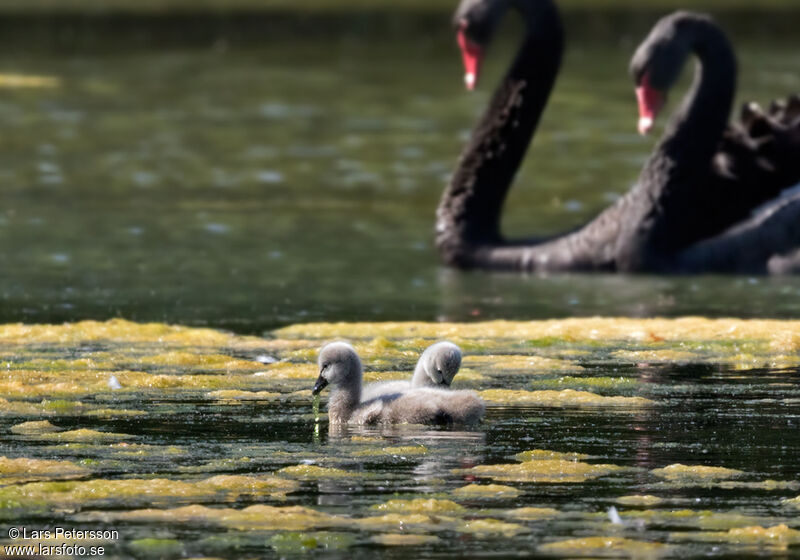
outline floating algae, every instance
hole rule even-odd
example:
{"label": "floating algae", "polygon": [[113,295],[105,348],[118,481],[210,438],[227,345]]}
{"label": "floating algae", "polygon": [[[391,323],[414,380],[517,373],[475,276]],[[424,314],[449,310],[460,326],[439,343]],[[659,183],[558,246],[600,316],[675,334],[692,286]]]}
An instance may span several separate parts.
{"label": "floating algae", "polygon": [[[309,399],[313,397],[311,389],[302,389],[304,390],[299,390],[286,394],[282,394],[281,400],[285,402],[301,402],[305,404]],[[317,394],[316,397],[320,397]]]}
{"label": "floating algae", "polygon": [[350,472],[339,469],[314,465],[301,464],[282,468],[276,473],[278,474],[302,480],[312,480],[334,478],[345,478],[357,476],[357,473]]}
{"label": "floating algae", "polygon": [[423,455],[428,453],[428,449],[422,445],[415,445],[411,446],[407,446],[387,447],[382,448],[381,452],[391,455]]}
{"label": "floating algae", "polygon": [[355,456],[391,456],[400,457],[424,455],[429,451],[425,446],[419,445],[414,446],[385,447],[376,449],[368,449],[357,451],[352,454]]}
{"label": "floating algae", "polygon": [[771,527],[752,526],[741,528],[735,528],[730,530],[724,535],[727,542],[734,542],[745,543],[754,542],[768,544],[780,543],[783,544],[800,544],[800,531],[790,528],[784,524]]}
{"label": "floating algae", "polygon": [[363,373],[363,379],[364,383],[369,383],[386,381],[403,380],[409,379],[409,371],[368,371]]}
{"label": "floating algae", "polygon": [[77,401],[57,401],[43,400],[39,403],[35,403],[24,401],[10,401],[0,397],[0,417],[5,416],[53,416],[61,414],[78,414],[90,410],[90,408]]}
{"label": "floating algae", "polygon": [[72,443],[68,442],[60,445],[45,446],[40,448],[50,453],[62,454],[67,453],[84,456],[93,456],[103,458],[140,457],[144,458],[159,457],[170,459],[187,456],[189,451],[183,448],[172,445],[152,445],[122,441],[117,443],[106,444],[84,443]]}
{"label": "floating algae", "polygon": [[308,552],[314,550],[340,550],[348,547],[355,541],[354,537],[346,533],[328,532],[314,532],[310,533],[288,532],[284,532],[273,536],[269,539],[269,543],[276,552],[282,555],[291,555]]}
{"label": "floating algae", "polygon": [[785,481],[768,479],[761,481],[722,480],[712,483],[703,484],[707,487],[713,487],[727,489],[738,489],[761,490],[773,491],[778,490],[797,490],[800,486],[800,482],[796,481]]}
{"label": "floating algae", "polygon": [[519,490],[510,486],[491,484],[470,484],[452,491],[453,495],[460,498],[481,499],[503,499],[514,498],[519,495]]}
{"label": "floating algae", "polygon": [[642,382],[638,379],[626,377],[583,377],[567,376],[563,377],[546,379],[537,379],[531,382],[531,386],[538,389],[549,388],[593,389],[618,390],[632,390],[642,387]]}
{"label": "floating algae", "polygon": [[36,358],[9,362],[4,377],[12,381],[16,375],[36,372],[40,378],[47,379],[50,375],[62,372],[70,372],[72,377],[79,377],[85,380],[101,382],[108,379],[109,372],[155,370],[162,372],[171,371],[179,373],[192,371],[217,374],[226,373],[253,373],[264,366],[258,362],[240,359],[210,351],[202,348],[192,352],[181,350],[158,351],[164,349],[152,347],[129,355],[122,351],[118,353],[102,352],[91,353],[91,358],[60,359]]}
{"label": "floating algae", "polygon": [[258,504],[241,509],[223,508],[212,508],[200,505],[190,505],[178,508],[166,509],[144,509],[125,511],[89,512],[80,517],[87,521],[99,521],[107,523],[122,521],[198,525],[214,525],[242,531],[254,530],[259,531],[300,531],[319,528],[325,528],[349,525],[353,521],[345,517],[331,515],[301,506],[278,507]]}
{"label": "floating algae", "polygon": [[225,458],[212,460],[200,465],[185,466],[179,467],[179,471],[186,473],[199,473],[222,472],[241,469],[252,466],[253,460],[248,457],[238,457],[234,458]]}
{"label": "floating algae", "polygon": [[409,500],[401,499],[396,499],[372,506],[371,509],[384,512],[405,513],[418,513],[457,516],[466,513],[466,509],[462,506],[450,500],[429,498],[430,499],[418,498]]}
{"label": "floating algae", "polygon": [[673,349],[667,349],[657,350],[650,349],[646,350],[619,350],[612,352],[611,356],[622,361],[627,361],[637,363],[643,362],[652,363],[688,363],[702,361],[704,357],[698,353]]}
{"label": "floating algae", "polygon": [[276,477],[219,475],[211,478],[194,482],[165,479],[97,479],[85,481],[36,482],[0,488],[0,510],[5,509],[19,510],[49,508],[65,508],[84,509],[110,503],[117,506],[122,505],[133,506],[158,503],[169,504],[177,501],[198,500],[233,500],[240,496],[269,496],[281,498],[298,487],[294,481]]}
{"label": "floating algae", "polygon": [[614,341],[637,342],[693,341],[704,342],[711,340],[730,341],[764,341],[773,352],[794,352],[800,349],[800,321],[719,319],[708,319],[700,317],[687,317],[676,319],[580,318],[533,321],[496,321],[464,323],[385,322],[381,323],[311,323],[294,325],[276,331],[277,336],[325,339],[347,336],[352,339],[379,337],[401,338],[410,335],[429,338],[492,338],[512,340],[527,340],[552,339],[574,343],[602,341],[610,343]]}
{"label": "floating algae", "polygon": [[431,535],[405,534],[389,533],[372,536],[370,540],[375,543],[387,546],[414,546],[435,543],[441,541],[438,537]]}
{"label": "floating algae", "polygon": [[[353,341],[353,345],[365,365],[371,368],[385,369],[398,361],[404,361],[410,364],[415,363],[425,346],[414,344],[413,340],[403,343],[392,341],[384,337],[378,336],[367,341]],[[319,349],[318,344],[308,348],[291,352],[287,357],[292,360],[314,361]]]}
{"label": "floating algae", "polygon": [[46,377],[30,375],[28,371],[13,371],[14,380],[0,381],[0,394],[16,398],[29,398],[33,396],[62,397],[91,396],[141,390],[179,389],[183,390],[256,389],[265,381],[251,375],[189,374],[168,374],[137,371],[116,370],[112,373],[123,388],[119,390],[112,389],[108,382],[110,372],[77,372],[70,370],[54,372],[49,372]]}
{"label": "floating algae", "polygon": [[554,371],[580,371],[584,368],[571,361],[531,355],[474,355],[465,357],[463,363],[465,367],[488,369],[494,374],[524,373],[529,374],[550,373]]}
{"label": "floating algae", "polygon": [[[83,395],[111,390],[107,385],[106,376],[99,374],[92,375],[90,379],[85,379],[89,376],[76,375],[72,376],[68,370],[50,374],[50,379],[43,379],[39,377],[35,377],[27,370],[13,371],[15,379],[0,381],[0,394],[14,398],[29,398],[33,396],[62,397],[68,397],[78,395]],[[65,377],[69,377],[71,381],[61,380]]]}
{"label": "floating algae", "polygon": [[[309,390],[318,373],[314,360],[323,339],[265,339],[161,325],[86,323],[83,334],[71,325],[32,330],[52,341],[0,339],[0,400],[0,411],[9,439],[4,454],[71,463],[98,480],[60,480],[50,476],[15,483],[30,495],[0,494],[0,516],[6,519],[123,522],[132,529],[125,538],[180,538],[184,557],[218,554],[227,558],[242,557],[270,545],[278,555],[336,547],[333,534],[372,552],[394,539],[416,557],[467,547],[477,555],[502,549],[531,551],[531,539],[552,541],[605,533],[642,541],[679,541],[692,554],[709,554],[727,541],[705,540],[704,532],[785,525],[796,531],[792,515],[798,486],[796,469],[786,459],[798,399],[795,369],[732,374],[733,367],[787,363],[800,338],[778,323],[784,334],[750,332],[687,332],[684,340],[668,320],[662,332],[646,321],[629,321],[630,332],[614,340],[606,335],[625,332],[619,325],[590,332],[573,320],[553,322],[551,332],[540,328],[543,322],[511,324],[510,334],[480,330],[471,325],[432,324],[424,328],[455,327],[450,338],[465,348],[465,367],[456,379],[476,389],[520,390],[524,398],[489,407],[484,424],[463,432],[441,429],[346,429],[341,436],[319,432],[321,417]],[[393,336],[376,327],[355,342],[364,348],[368,377],[409,378],[419,351],[436,339],[410,331]],[[644,470],[682,458],[723,457],[744,470],[737,478],[669,477]],[[547,392],[530,389],[569,389],[560,399],[585,391],[589,400],[651,397],[656,403],[551,405],[555,410],[530,411]],[[98,433],[127,433],[137,439],[115,443],[34,439],[50,430],[73,431],[90,427]],[[234,487],[285,466],[271,477],[291,487],[238,492]],[[668,505],[711,504],[720,511],[642,509],[662,506],[646,496],[624,496],[630,490],[659,495]],[[551,556],[652,556],[663,552],[615,551],[614,547],[598,552],[544,551]],[[227,488],[212,489],[196,479],[217,473],[233,473]],[[684,430],[688,422],[708,422],[718,435],[736,424],[738,431],[707,440],[708,431]],[[99,490],[118,476],[132,476],[138,487]],[[724,415],[707,415],[695,405],[713,397]],[[605,479],[598,473],[600,457],[613,457],[616,464]],[[616,502],[623,525],[609,525],[606,507]],[[553,499],[537,485],[549,478],[559,486]],[[474,483],[506,476],[520,487]],[[741,454],[755,446],[765,461],[750,463]],[[32,484],[91,484],[99,486],[44,488]],[[685,362],[675,368],[658,364],[657,357]],[[107,382],[113,374],[124,388],[111,392]],[[498,465],[514,454],[523,465]],[[126,541],[117,544],[119,554],[132,554]],[[482,470],[509,469],[484,478]],[[581,477],[591,485],[563,482]],[[145,331],[162,333],[148,341]],[[100,334],[116,330],[120,339]],[[641,352],[624,358],[618,351]],[[747,473],[765,473],[762,481]],[[764,511],[763,518],[743,514]],[[586,320],[597,328],[604,321]]]}
{"label": "floating algae", "polygon": [[277,398],[282,395],[279,393],[264,391],[223,390],[218,390],[206,394],[206,397],[214,399],[227,400],[264,400]]}
{"label": "floating algae", "polygon": [[585,537],[554,542],[540,546],[538,551],[554,554],[583,557],[596,556],[605,557],[612,556],[620,556],[636,558],[654,558],[666,553],[668,549],[665,544],[635,540],[619,537]]}
{"label": "floating algae", "polygon": [[524,526],[495,519],[484,518],[478,519],[461,519],[437,514],[407,513],[388,513],[381,516],[376,516],[356,519],[352,522],[363,530],[390,532],[398,531],[423,533],[451,531],[482,536],[511,536],[529,531]]}
{"label": "floating algae", "polygon": [[31,435],[55,432],[62,430],[62,429],[45,420],[40,421],[31,421],[25,422],[15,425],[10,428],[10,431],[15,434],[26,435]]}
{"label": "floating algae", "polygon": [[162,347],[166,345],[179,345],[183,347],[210,347],[243,349],[268,345],[263,339],[252,337],[243,337],[208,328],[197,328],[169,325],[161,323],[137,323],[120,319],[112,319],[104,322],[94,321],[85,321],[56,325],[6,324],[0,326],[0,343],[23,345],[51,345],[83,347],[95,343],[129,344],[133,343],[150,344],[156,343]]}
{"label": "floating algae", "polygon": [[458,389],[469,387],[477,387],[484,383],[489,381],[490,377],[471,368],[467,367],[462,367],[459,371],[457,377],[453,382],[454,384],[451,388]]}
{"label": "floating algae", "polygon": [[562,452],[540,449],[533,449],[516,454],[514,458],[520,461],[549,460],[576,461],[581,461],[589,458],[589,455],[578,453]]}
{"label": "floating algae", "polygon": [[519,508],[507,510],[503,513],[504,516],[524,521],[535,521],[552,518],[556,516],[560,513],[558,510],[551,508],[527,507],[523,507]]}
{"label": "floating algae", "polygon": [[41,89],[52,89],[61,86],[61,79],[53,76],[44,76],[17,74],[2,73],[0,76],[0,89],[20,89],[24,88]]}
{"label": "floating algae", "polygon": [[135,539],[127,544],[131,553],[138,558],[149,559],[161,559],[166,560],[183,556],[184,552],[183,544],[179,541],[174,539],[151,538]]}
{"label": "floating algae", "polygon": [[482,398],[491,403],[508,404],[518,404],[551,407],[608,407],[616,410],[627,411],[633,410],[646,406],[655,405],[654,401],[641,397],[624,397],[618,396],[610,397],[598,395],[594,393],[569,389],[560,391],[550,390],[532,391],[501,389],[489,389],[478,393]]}
{"label": "floating algae", "polygon": [[[672,527],[681,526],[690,529],[723,530],[755,524],[763,521],[759,518],[735,512],[717,512],[709,510],[701,510],[681,509],[679,510],[632,510],[618,512],[623,519],[635,521],[644,521],[653,525],[663,525]],[[597,514],[597,518],[604,518],[606,513]]]}
{"label": "floating algae", "polygon": [[511,535],[527,531],[523,526],[490,519],[462,521],[451,517],[409,513],[389,513],[379,516],[356,518],[328,514],[300,506],[280,507],[261,505],[250,506],[244,509],[210,508],[198,504],[170,509],[146,509],[129,511],[89,512],[80,517],[87,521],[101,521],[107,523],[122,521],[159,523],[212,524],[242,531],[275,531],[279,530],[298,531],[334,527],[351,528],[356,527],[363,530],[385,532],[399,531],[417,533],[452,531],[484,535]]}
{"label": "floating algae", "polygon": [[687,482],[709,482],[733,478],[744,475],[743,471],[721,467],[694,465],[689,466],[677,463],[663,468],[652,469],[651,473],[655,475],[672,481]]}
{"label": "floating algae", "polygon": [[257,362],[238,359],[230,356],[214,353],[200,353],[175,350],[158,354],[139,356],[133,364],[122,362],[119,366],[129,368],[133,365],[138,369],[171,369],[184,372],[188,367],[208,373],[230,373],[234,372],[243,373],[247,372],[251,373],[263,368],[263,364]]}
{"label": "floating algae", "polygon": [[419,532],[428,532],[437,531],[454,530],[456,526],[456,520],[449,517],[428,515],[419,513],[389,513],[379,516],[374,516],[351,520],[356,525],[361,529],[366,530],[386,532],[400,531]]}
{"label": "floating algae", "polygon": [[783,504],[789,506],[800,508],[800,496],[798,496],[798,497],[786,499],[782,501]]}
{"label": "floating algae", "polygon": [[619,497],[615,501],[619,504],[629,506],[644,506],[648,507],[662,503],[663,499],[656,496],[648,495],[631,495]]}
{"label": "floating algae", "polygon": [[90,418],[102,418],[106,419],[130,417],[139,417],[149,415],[146,411],[131,409],[99,408],[97,409],[91,409],[86,411],[82,416]]}
{"label": "floating algae", "polygon": [[260,370],[252,374],[254,378],[264,378],[272,380],[287,380],[291,379],[300,380],[308,380],[313,382],[318,375],[318,371],[315,365],[308,363],[302,364],[286,362],[280,362],[269,365],[267,369]]}
{"label": "floating algae", "polygon": [[[229,355],[225,352],[251,352],[272,345],[260,338],[238,336],[208,329],[196,329],[156,324],[140,325],[125,321],[113,320],[104,323],[89,321],[68,325],[0,325],[0,354],[6,350],[6,369],[0,369],[0,397],[15,397],[29,399],[33,396],[88,396],[126,394],[138,391],[191,390],[246,390],[259,393],[267,380],[253,375],[265,367],[262,363]],[[37,411],[29,404],[8,403],[0,400],[0,414],[33,414]],[[90,414],[108,417],[125,415],[91,407],[99,411]],[[113,378],[117,381],[117,390],[108,381]],[[30,354],[49,357],[25,357]]]}
{"label": "floating algae", "polygon": [[476,519],[472,520],[466,521],[458,528],[459,532],[481,535],[494,535],[513,536],[522,533],[528,532],[528,529],[522,525],[514,523],[510,523],[494,519]]}
{"label": "floating algae", "polygon": [[544,459],[512,464],[478,465],[469,469],[460,469],[455,472],[474,476],[491,478],[498,481],[511,482],[567,483],[579,483],[627,469],[615,465],[605,464],[596,465],[575,461],[567,461],[556,459]]}
{"label": "floating algae", "polygon": [[685,534],[681,533],[669,535],[675,540],[684,539],[740,545],[776,548],[783,550],[791,546],[800,544],[800,531],[790,528],[785,523],[770,527],[752,526],[733,528],[724,532],[710,532]]}
{"label": "floating algae", "polygon": [[[559,346],[560,363],[541,362],[538,369],[577,371],[582,367],[569,359],[587,355],[582,346],[596,347],[600,343],[611,349],[609,356],[615,360],[638,363],[726,363],[742,368],[769,367],[792,367],[800,364],[797,352],[800,347],[800,322],[789,321],[716,319],[690,317],[678,319],[659,319],[589,318],[526,322],[496,321],[477,323],[389,323],[307,324],[290,326],[276,332],[280,336],[325,339],[345,336],[349,339],[381,339],[388,337],[401,340],[409,335],[433,338],[448,338],[457,342],[465,349],[483,353],[488,349],[507,351],[512,342],[529,341],[529,347],[549,346]],[[465,357],[465,365],[471,368],[473,363],[492,369],[492,359],[500,365],[497,372],[530,369],[525,360],[538,360],[538,356],[522,357],[501,355]]]}
{"label": "floating algae", "polygon": [[69,461],[45,460],[26,458],[14,458],[0,457],[0,485],[13,484],[44,479],[51,479],[72,478],[85,475],[89,472],[86,468]]}
{"label": "floating algae", "polygon": [[132,435],[108,432],[102,432],[95,430],[82,428],[68,431],[42,433],[32,436],[32,439],[44,441],[67,442],[89,442],[116,441],[134,438]]}

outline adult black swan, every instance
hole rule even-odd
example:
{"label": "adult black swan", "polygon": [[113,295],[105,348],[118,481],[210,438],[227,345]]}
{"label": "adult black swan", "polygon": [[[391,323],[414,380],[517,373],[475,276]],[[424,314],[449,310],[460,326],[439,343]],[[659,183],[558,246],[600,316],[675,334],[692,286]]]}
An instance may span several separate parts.
{"label": "adult black swan", "polygon": [[444,262],[457,267],[536,271],[555,270],[582,270],[686,272],[747,270],[751,272],[768,271],[770,262],[800,245],[800,201],[780,201],[748,221],[752,210],[800,180],[800,102],[796,99],[774,106],[769,114],[750,108],[737,126],[725,129],[735,90],[736,62],[729,42],[719,28],[707,17],[680,11],[661,20],[638,49],[631,66],[640,103],[640,130],[644,132],[650,125],[688,56],[693,53],[700,59],[695,82],[632,189],[588,224],[575,230],[545,239],[510,241],[502,238],[500,224],[503,202],[541,116],[559,69],[564,41],[560,17],[552,0],[462,0],[454,16],[470,89],[477,82],[481,57],[503,12],[513,5],[526,21],[526,34],[515,58],[472,135],[437,211],[437,245]]}

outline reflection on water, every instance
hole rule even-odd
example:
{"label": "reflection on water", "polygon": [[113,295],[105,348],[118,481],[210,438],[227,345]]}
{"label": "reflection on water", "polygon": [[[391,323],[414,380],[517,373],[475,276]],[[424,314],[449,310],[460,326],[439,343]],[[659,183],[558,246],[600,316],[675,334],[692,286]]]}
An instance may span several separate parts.
{"label": "reflection on water", "polygon": [[[512,50],[511,38],[492,47],[482,90],[471,96],[462,91],[460,63],[447,24],[427,41],[383,40],[350,33],[339,38],[279,39],[251,47],[93,52],[69,55],[11,50],[0,55],[0,73],[27,76],[28,87],[0,88],[0,116],[4,125],[0,162],[0,258],[3,264],[0,321],[46,321],[119,315],[135,319],[218,325],[250,333],[280,324],[319,319],[530,317],[599,314],[797,315],[800,287],[795,279],[698,278],[693,279],[465,274],[440,269],[432,244],[433,210],[464,140]],[[625,67],[641,27],[624,33],[621,42],[573,33],[564,71],[529,158],[510,197],[504,228],[511,235],[534,235],[563,230],[584,221],[630,186],[653,143],[636,136],[634,100]],[[737,36],[742,63],[742,97],[765,100],[799,89],[794,50]]]}

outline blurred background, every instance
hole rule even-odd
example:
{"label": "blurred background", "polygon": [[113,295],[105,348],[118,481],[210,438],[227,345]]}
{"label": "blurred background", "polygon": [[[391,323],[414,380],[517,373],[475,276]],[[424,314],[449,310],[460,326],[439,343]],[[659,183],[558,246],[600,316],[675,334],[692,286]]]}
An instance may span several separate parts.
{"label": "blurred background", "polygon": [[[113,317],[213,326],[254,333],[292,322],[349,320],[535,318],[580,315],[680,315],[796,317],[800,314],[800,280],[789,278],[489,274],[441,268],[433,244],[434,209],[464,142],[514,51],[522,27],[512,14],[502,23],[477,93],[463,91],[461,63],[449,17],[456,2],[435,0],[0,0],[0,321],[46,322]],[[545,234],[571,228],[590,218],[631,186],[655,141],[636,135],[636,106],[627,66],[630,55],[658,17],[678,7],[711,12],[731,35],[740,59],[739,100],[768,101],[800,90],[799,3],[795,0],[637,0],[562,0],[568,44],[562,73],[537,136],[508,202],[503,226],[509,236]]]}

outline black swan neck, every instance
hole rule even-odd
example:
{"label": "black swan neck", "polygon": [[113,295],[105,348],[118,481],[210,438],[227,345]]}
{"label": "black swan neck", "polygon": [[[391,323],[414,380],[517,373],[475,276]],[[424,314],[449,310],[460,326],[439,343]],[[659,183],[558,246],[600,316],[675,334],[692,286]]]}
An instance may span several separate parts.
{"label": "black swan neck", "polygon": [[685,22],[681,31],[690,51],[698,57],[693,84],[667,125],[665,133],[645,166],[631,195],[629,212],[617,243],[617,267],[621,270],[662,270],[671,266],[671,259],[679,251],[713,232],[715,222],[707,214],[720,202],[711,199],[719,194],[707,188],[706,181],[715,154],[727,124],[735,92],[736,62],[732,47],[725,35],[709,18],[696,18]]}
{"label": "black swan neck", "polygon": [[498,243],[501,239],[500,218],[505,197],[524,156],[545,107],[559,70],[564,46],[564,36],[559,13],[552,0],[516,0],[511,3],[523,17],[526,25],[525,36],[512,64],[494,93],[490,104],[475,128],[448,187],[444,193],[437,212],[437,245],[445,262],[459,266],[469,266],[473,248],[486,244]]}
{"label": "black swan neck", "polygon": [[704,18],[692,21],[687,32],[690,36],[690,47],[698,59],[694,80],[679,109],[670,120],[657,150],[673,154],[680,163],[693,163],[699,159],[704,166],[714,152],[727,124],[733,101],[736,85],[737,66],[732,47],[724,33],[711,21]]}

